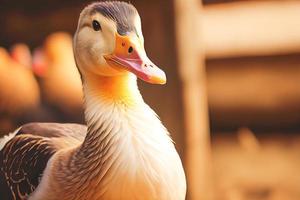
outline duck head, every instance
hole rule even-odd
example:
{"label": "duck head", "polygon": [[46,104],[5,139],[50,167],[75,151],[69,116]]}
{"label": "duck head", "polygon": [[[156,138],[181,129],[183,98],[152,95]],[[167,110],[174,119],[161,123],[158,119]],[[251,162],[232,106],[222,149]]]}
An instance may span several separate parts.
{"label": "duck head", "polygon": [[88,74],[98,75],[104,77],[115,77],[130,73],[134,74],[139,78],[147,82],[155,84],[164,84],[166,81],[165,73],[154,64],[147,56],[144,47],[144,40],[141,28],[141,19],[136,9],[129,3],[114,1],[109,2],[100,2],[94,3],[88,6],[81,12],[76,33],[74,37],[74,54],[77,65],[83,77],[90,75]]}

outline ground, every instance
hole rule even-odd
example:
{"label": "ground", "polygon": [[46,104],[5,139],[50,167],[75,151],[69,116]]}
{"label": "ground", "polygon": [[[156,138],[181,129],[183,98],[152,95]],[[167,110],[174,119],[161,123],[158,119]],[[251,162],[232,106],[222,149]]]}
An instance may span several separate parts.
{"label": "ground", "polygon": [[300,136],[294,133],[279,133],[255,134],[247,129],[242,129],[237,133],[231,134],[225,133],[213,134],[213,154],[214,184],[216,188],[215,192],[217,200],[300,200],[300,178],[299,174],[300,164]]}

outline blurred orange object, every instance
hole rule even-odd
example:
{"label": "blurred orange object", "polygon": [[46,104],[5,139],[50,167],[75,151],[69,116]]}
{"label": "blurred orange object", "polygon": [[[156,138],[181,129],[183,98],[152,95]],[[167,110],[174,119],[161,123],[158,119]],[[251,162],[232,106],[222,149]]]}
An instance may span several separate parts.
{"label": "blurred orange object", "polygon": [[[40,104],[40,93],[38,84],[31,70],[23,66],[17,62],[13,60],[5,49],[0,47],[0,114],[0,121],[5,121],[6,124],[8,117],[12,121],[27,112],[31,111],[35,108]],[[3,128],[0,123],[0,128],[3,132]]]}
{"label": "blurred orange object", "polygon": [[[52,34],[47,37],[42,51],[40,50],[37,51],[34,56],[34,70],[40,69],[42,67],[36,67],[46,65],[47,69],[43,69],[40,74],[41,82],[42,93],[47,103],[59,109],[63,114],[67,115],[68,120],[77,119],[82,115],[83,100],[81,79],[74,60],[72,45],[72,38],[69,34],[61,32]],[[43,62],[42,59],[46,59]]]}
{"label": "blurred orange object", "polygon": [[32,69],[35,75],[39,78],[40,78],[44,77],[47,73],[47,65],[44,53],[42,48],[40,47],[39,47],[35,49],[33,53]]}
{"label": "blurred orange object", "polygon": [[12,59],[13,59],[17,62],[24,66],[29,67],[31,67],[32,63],[32,56],[29,48],[26,44],[22,43],[18,43],[14,45],[13,45],[10,52]]}

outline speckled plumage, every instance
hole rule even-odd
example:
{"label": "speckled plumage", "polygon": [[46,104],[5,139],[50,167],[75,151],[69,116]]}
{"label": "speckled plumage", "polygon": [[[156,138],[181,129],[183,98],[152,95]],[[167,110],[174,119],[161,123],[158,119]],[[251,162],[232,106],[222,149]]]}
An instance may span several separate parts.
{"label": "speckled plumage", "polygon": [[76,139],[84,138],[86,131],[85,127],[81,125],[71,124],[40,123],[32,123],[23,126],[21,129],[16,132],[16,135],[3,146],[0,152],[0,188],[1,200],[24,200],[35,190],[39,183],[48,161],[55,152],[60,149],[63,142],[59,143],[56,143],[54,138],[62,138],[67,135]]}

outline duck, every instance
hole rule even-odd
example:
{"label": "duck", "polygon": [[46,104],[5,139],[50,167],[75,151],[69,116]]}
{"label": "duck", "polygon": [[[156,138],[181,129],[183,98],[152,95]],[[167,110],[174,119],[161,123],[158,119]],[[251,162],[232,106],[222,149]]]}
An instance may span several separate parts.
{"label": "duck", "polygon": [[81,115],[83,108],[83,99],[81,79],[76,66],[73,54],[72,41],[71,35],[65,32],[56,32],[49,35],[45,40],[43,48],[38,48],[34,53],[34,61],[33,68],[39,79],[43,99],[47,105],[48,105],[66,119],[71,120],[74,122],[81,122],[83,117]]}
{"label": "duck", "polygon": [[186,195],[186,179],[182,163],[169,133],[153,110],[145,103],[137,85],[137,78],[152,84],[166,84],[166,74],[148,58],[144,46],[144,40],[141,27],[141,19],[137,10],[132,4],[126,2],[112,1],[102,1],[93,3],[84,8],[80,14],[77,28],[73,41],[74,57],[82,80],[85,108],[84,112],[86,124],[34,123],[26,124],[1,139],[0,164],[0,191],[2,199],[57,200],[184,200]]}
{"label": "duck", "polygon": [[[37,120],[41,122],[46,121],[56,121],[60,119],[60,113],[58,113],[45,103],[42,97],[41,86],[39,80],[40,80],[38,75],[42,75],[46,70],[46,63],[42,63],[46,60],[43,58],[43,54],[39,54],[40,49],[35,49],[34,54],[34,58],[28,45],[24,43],[18,43],[13,45],[10,49],[10,56],[13,61],[18,64],[18,68],[26,68],[22,70],[25,71],[30,74],[32,84],[38,85],[34,91],[38,93],[38,97],[39,101],[37,101],[31,106],[27,105],[26,113],[24,111],[18,116],[12,116],[13,126],[15,129],[20,124]],[[19,102],[18,104],[21,105],[25,103]],[[18,87],[24,87],[22,84]],[[27,81],[27,85],[31,82]],[[22,110],[18,108],[16,109],[22,111]],[[14,93],[17,95],[19,93]],[[23,77],[24,73],[23,71]]]}
{"label": "duck", "polygon": [[5,121],[10,122],[8,126],[1,126],[1,131],[9,131],[17,125],[18,119],[22,118],[33,109],[40,103],[40,92],[38,84],[32,72],[29,68],[25,67],[17,62],[13,59],[5,48],[0,47],[0,105],[1,121]]}

